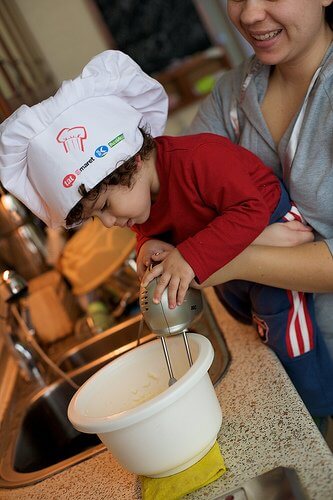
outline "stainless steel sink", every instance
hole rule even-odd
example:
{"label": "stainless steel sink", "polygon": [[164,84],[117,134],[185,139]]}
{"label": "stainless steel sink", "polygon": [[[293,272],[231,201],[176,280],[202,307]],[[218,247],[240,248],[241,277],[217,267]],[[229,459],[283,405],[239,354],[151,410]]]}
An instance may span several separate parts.
{"label": "stainless steel sink", "polygon": [[64,371],[69,371],[87,364],[102,358],[106,361],[110,361],[127,351],[132,349],[138,345],[138,335],[140,335],[140,343],[144,343],[157,337],[152,334],[141,320],[141,315],[137,315],[75,346],[59,356],[57,360],[58,366]]}
{"label": "stainless steel sink", "polygon": [[[137,337],[140,330],[140,343],[144,343],[152,340],[157,337],[150,332],[145,324],[140,324],[142,315],[138,315],[72,348],[63,354],[58,358],[57,363],[63,371],[72,370],[81,366],[88,365],[97,359],[105,361],[110,361],[127,351],[137,346]],[[229,356],[223,338],[208,304],[205,300],[203,312],[191,325],[190,330],[205,335],[211,342],[215,351],[215,355],[213,363],[209,372],[214,385],[218,382],[224,373],[229,360]]]}
{"label": "stainless steel sink", "polygon": [[[30,398],[23,398],[15,408],[11,408],[9,414],[2,427],[0,437],[1,444],[0,487],[11,488],[28,485],[39,481],[100,452],[105,449],[96,435],[83,434],[75,430],[67,418],[67,407],[75,391],[67,382],[60,380],[42,389]],[[78,385],[82,385],[91,375],[107,363],[97,360],[93,366],[81,368],[70,373],[71,377]]]}
{"label": "stainless steel sink", "polygon": [[[13,488],[28,485],[42,480],[98,453],[105,449],[96,435],[83,434],[74,429],[67,418],[67,407],[75,390],[66,382],[59,380],[31,396],[19,397],[17,405],[14,401],[1,428],[0,439],[0,455],[3,457],[0,464],[0,487]],[[67,352],[59,361],[62,368],[67,370],[73,380],[80,385],[99,369],[116,357],[136,346],[141,316],[137,316],[85,342]],[[208,305],[205,304],[203,314],[191,325],[191,330],[206,335],[214,345],[215,355],[210,372],[211,380],[216,384],[225,372],[230,358],[223,339]],[[143,328],[141,342],[147,342],[156,337]]]}

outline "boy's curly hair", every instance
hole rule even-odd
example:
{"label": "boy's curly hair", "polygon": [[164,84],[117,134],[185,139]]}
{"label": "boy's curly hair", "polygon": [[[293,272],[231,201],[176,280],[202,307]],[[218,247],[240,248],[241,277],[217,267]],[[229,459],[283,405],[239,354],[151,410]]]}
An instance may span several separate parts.
{"label": "boy's curly hair", "polygon": [[154,140],[147,128],[142,128],[138,127],[143,136],[143,143],[141,149],[132,157],[127,160],[118,167],[110,174],[101,181],[93,188],[87,192],[84,183],[79,186],[78,190],[82,198],[69,212],[65,220],[67,227],[78,224],[83,221],[83,205],[82,200],[87,199],[93,201],[97,199],[100,193],[106,190],[109,185],[121,185],[131,187],[134,175],[137,169],[136,156],[139,154],[142,160],[148,160],[155,146]]}

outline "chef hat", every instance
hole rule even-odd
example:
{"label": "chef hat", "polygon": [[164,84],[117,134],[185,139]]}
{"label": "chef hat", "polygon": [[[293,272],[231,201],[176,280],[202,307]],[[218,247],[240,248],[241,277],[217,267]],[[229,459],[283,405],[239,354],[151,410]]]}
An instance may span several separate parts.
{"label": "chef hat", "polygon": [[65,225],[65,219],[69,212],[82,197],[77,190],[82,183],[89,191],[125,161],[137,153],[142,146],[143,138],[138,126],[148,125],[153,136],[162,135],[167,117],[167,97],[163,88],[157,81],[146,75],[132,59],[121,52],[109,50],[98,55],[87,64],[80,75],[74,80],[65,81],[55,95],[31,107],[23,105],[0,125],[0,179],[6,189],[14,195],[50,227]]}

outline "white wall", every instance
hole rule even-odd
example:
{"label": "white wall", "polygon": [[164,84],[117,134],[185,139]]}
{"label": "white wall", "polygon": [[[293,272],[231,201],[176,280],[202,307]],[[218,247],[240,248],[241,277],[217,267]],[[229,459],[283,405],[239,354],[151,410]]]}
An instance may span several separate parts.
{"label": "white wall", "polygon": [[54,76],[59,84],[64,80],[75,77],[82,69],[85,64],[95,55],[110,47],[99,26],[95,21],[88,7],[86,0],[16,0],[16,4],[22,13]]}

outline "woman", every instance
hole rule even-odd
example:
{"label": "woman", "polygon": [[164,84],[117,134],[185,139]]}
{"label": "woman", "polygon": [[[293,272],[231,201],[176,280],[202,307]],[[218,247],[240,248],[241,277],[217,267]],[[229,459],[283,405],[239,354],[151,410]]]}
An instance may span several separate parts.
{"label": "woman", "polygon": [[[315,233],[315,242],[293,247],[250,246],[238,257],[207,280],[203,286],[215,285],[234,279],[248,280],[276,287],[320,293],[315,296],[317,320],[333,357],[333,199],[332,195],[333,175],[332,127],[333,121],[333,48],[332,39],[333,7],[332,0],[275,0],[228,0],[228,11],[231,21],[253,48],[255,56],[237,68],[223,75],[213,92],[201,107],[191,127],[191,132],[208,131],[224,135],[255,153],[284,181],[290,195]],[[219,289],[223,299],[227,285]]]}
{"label": "woman", "polygon": [[[277,354],[312,415],[322,417],[333,414],[333,259],[333,199],[331,194],[333,181],[331,138],[333,121],[333,35],[330,25],[333,15],[332,0],[228,0],[228,9],[231,20],[254,49],[255,56],[237,68],[224,74],[211,95],[202,105],[190,129],[190,133],[209,132],[225,136],[256,154],[284,181],[292,199],[308,223],[314,228],[315,241],[297,246],[273,246],[270,237],[262,244],[249,246],[237,257],[202,283],[201,287],[216,285],[218,295],[230,311],[240,319],[257,322],[259,334]],[[153,240],[138,255],[138,270],[142,273],[150,260],[161,263],[145,273],[143,284],[148,283],[155,275],[162,275],[153,295],[157,302],[168,281],[169,304],[177,293],[177,287],[171,287],[173,269],[167,259],[172,250]],[[281,306],[277,297],[278,288],[307,292],[321,292],[315,295],[316,315],[320,330],[315,333],[308,321],[306,306],[312,309],[312,301],[306,293],[289,292],[287,301]],[[265,231],[276,230],[272,224]]]}

